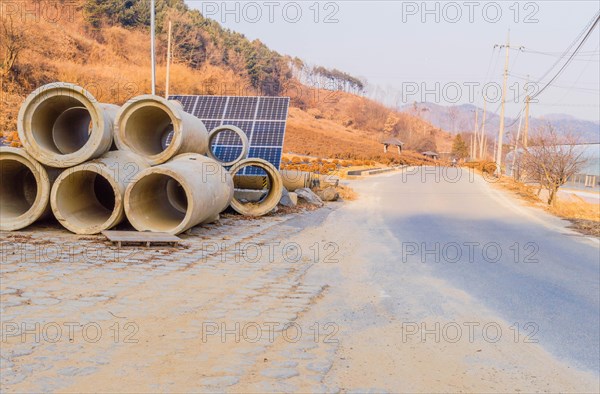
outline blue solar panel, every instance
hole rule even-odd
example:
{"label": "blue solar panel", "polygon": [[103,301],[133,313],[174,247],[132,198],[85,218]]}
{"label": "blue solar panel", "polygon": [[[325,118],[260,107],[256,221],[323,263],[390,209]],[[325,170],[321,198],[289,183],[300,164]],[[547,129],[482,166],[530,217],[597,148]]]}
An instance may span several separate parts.
{"label": "blue solar panel", "polygon": [[[273,147],[250,147],[249,157],[259,157],[264,159],[272,163],[276,162],[280,164],[282,153],[282,149]],[[245,175],[259,175],[264,176],[267,174],[259,168],[255,167],[246,167],[242,174]]]}
{"label": "blue solar panel", "polygon": [[[246,133],[250,144],[249,157],[261,158],[268,161],[278,169],[280,165],[289,106],[289,97],[215,96],[170,96],[169,99],[180,101],[185,111],[194,115],[203,121],[209,131],[220,125],[233,125],[238,127]],[[213,142],[212,149],[216,157],[225,162],[234,160],[241,153],[241,141],[234,132],[221,132]],[[259,168],[247,168],[240,174],[251,175],[265,175]]]}
{"label": "blue solar panel", "polygon": [[226,119],[230,119],[234,120],[241,119],[249,119],[251,120],[255,118],[257,109],[258,97],[230,97],[227,103],[226,111],[224,117]]}
{"label": "blue solar panel", "polygon": [[259,120],[279,120],[286,121],[288,113],[289,99],[284,101],[279,97],[263,97],[260,101],[257,112],[256,119]]}
{"label": "blue solar panel", "polygon": [[189,102],[187,104],[182,102],[185,111],[191,113],[202,120],[207,119],[222,119],[226,104],[227,104],[227,97],[221,96],[183,96],[184,98],[190,98]]}
{"label": "blue solar panel", "polygon": [[221,125],[221,121],[219,120],[205,120],[202,122],[206,125],[205,126],[209,132],[215,128]]}
{"label": "blue solar panel", "polygon": [[251,146],[282,146],[286,122],[277,122],[257,121],[255,123],[250,143]]}
{"label": "blue solar panel", "polygon": [[240,146],[224,146],[220,145],[222,146],[217,146],[213,151],[215,155],[215,157],[219,158],[228,157],[239,157],[242,151],[242,147]]}

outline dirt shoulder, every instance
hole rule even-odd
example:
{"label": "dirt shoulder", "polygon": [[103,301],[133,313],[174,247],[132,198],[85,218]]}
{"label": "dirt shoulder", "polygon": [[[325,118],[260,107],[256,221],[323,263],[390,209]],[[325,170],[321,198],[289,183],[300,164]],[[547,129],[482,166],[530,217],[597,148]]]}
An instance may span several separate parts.
{"label": "dirt shoulder", "polygon": [[570,199],[558,197],[558,200],[554,206],[550,206],[544,202],[538,193],[539,188],[537,186],[529,185],[514,181],[514,179],[509,177],[503,177],[490,183],[492,183],[498,187],[508,191],[520,200],[530,205],[541,209],[556,216],[571,222],[570,228],[582,234],[595,237],[600,239],[600,205],[588,202],[574,195]]}

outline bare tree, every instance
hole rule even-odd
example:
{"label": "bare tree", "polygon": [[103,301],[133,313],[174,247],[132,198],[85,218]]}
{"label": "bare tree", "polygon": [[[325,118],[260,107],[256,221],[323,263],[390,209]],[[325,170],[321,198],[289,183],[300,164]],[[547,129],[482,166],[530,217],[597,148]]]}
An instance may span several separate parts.
{"label": "bare tree", "polygon": [[546,125],[530,137],[529,144],[524,153],[523,158],[523,167],[528,177],[539,180],[540,184],[540,188],[545,188],[548,192],[548,205],[554,205],[556,202],[556,196],[559,188],[565,184],[569,178],[581,171],[587,160],[584,156],[584,151],[577,146],[577,139],[570,135],[559,135],[551,125]]}
{"label": "bare tree", "polygon": [[27,35],[26,37],[27,28],[20,24],[15,24],[13,20],[12,16],[2,16],[0,20],[0,50],[2,53],[2,57],[0,60],[0,88],[3,88],[4,83],[13,72],[14,67],[18,59],[19,55],[28,46]]}

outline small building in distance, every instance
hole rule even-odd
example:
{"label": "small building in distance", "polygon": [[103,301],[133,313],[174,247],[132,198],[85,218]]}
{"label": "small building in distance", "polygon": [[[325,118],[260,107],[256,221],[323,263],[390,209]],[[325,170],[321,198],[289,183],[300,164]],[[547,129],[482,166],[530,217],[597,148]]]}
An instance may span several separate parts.
{"label": "small building in distance", "polygon": [[396,138],[388,138],[381,142],[384,146],[384,153],[388,153],[389,146],[396,146],[399,154],[401,154],[402,150],[402,146],[405,144],[403,142]]}
{"label": "small building in distance", "polygon": [[434,160],[438,160],[439,158],[439,154],[435,152],[429,151],[424,151],[426,152],[422,152],[422,156],[423,155],[429,158]]}

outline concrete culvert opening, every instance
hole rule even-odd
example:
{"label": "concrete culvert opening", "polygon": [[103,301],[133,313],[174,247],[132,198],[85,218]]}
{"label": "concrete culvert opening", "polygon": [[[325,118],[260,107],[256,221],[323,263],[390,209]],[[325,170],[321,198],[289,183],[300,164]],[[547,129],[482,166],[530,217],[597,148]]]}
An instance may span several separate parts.
{"label": "concrete culvert opening", "polygon": [[[255,158],[242,160],[233,166],[230,171],[234,181],[234,197],[231,203],[231,207],[237,212],[243,215],[252,216],[262,216],[272,211],[277,205],[281,199],[283,186],[282,180],[278,170],[270,163],[264,160]],[[247,188],[246,184],[254,184],[259,187]],[[250,177],[253,182],[245,182],[245,177]],[[256,185],[257,180],[261,185]]]}
{"label": "concrete culvert opening", "polygon": [[86,229],[86,232],[91,232],[91,229],[104,225],[112,216],[116,207],[116,192],[110,181],[103,176],[93,171],[85,170],[81,170],[70,174],[62,179],[55,185],[56,189],[56,209],[67,223],[64,225],[69,229],[69,224],[81,229]]}
{"label": "concrete culvert opening", "polygon": [[228,167],[248,157],[249,149],[249,141],[247,136],[243,130],[238,127],[230,125],[225,125],[214,128],[209,134],[208,139],[208,156],[222,164],[223,166]]}
{"label": "concrete culvert opening", "polygon": [[57,118],[52,131],[54,143],[57,149],[63,154],[68,154],[76,152],[86,145],[89,139],[93,128],[91,115],[87,109],[83,107],[75,107],[65,111]]}
{"label": "concrete culvert opening", "polygon": [[164,174],[154,173],[143,177],[132,187],[129,195],[130,207],[130,218],[134,216],[136,223],[136,227],[151,228],[155,231],[169,232],[174,230],[185,219],[188,209],[188,198],[185,190],[179,182],[170,176]]}
{"label": "concrete culvert opening", "polygon": [[15,219],[27,213],[34,205],[38,192],[38,187],[37,182],[33,173],[29,167],[19,161],[9,159],[0,161],[0,221],[7,221]]}
{"label": "concrete culvert opening", "polygon": [[161,141],[161,146],[164,152],[170,145],[174,137],[174,129],[172,124],[169,124],[165,129],[162,134]]}
{"label": "concrete culvert opening", "polygon": [[153,156],[159,154],[168,148],[172,141],[174,136],[174,128],[171,117],[167,111],[161,108],[154,106],[142,106],[133,111],[127,120],[125,128],[125,132],[128,142],[133,150],[145,156]]}
{"label": "concrete culvert opening", "polygon": [[238,202],[245,204],[260,204],[268,197],[271,192],[273,179],[258,167],[254,166],[249,166],[244,169],[245,172],[256,175],[236,175],[233,180],[234,182],[234,195]]}
{"label": "concrete culvert opening", "polygon": [[56,96],[44,100],[34,111],[31,118],[32,125],[31,130],[36,143],[40,147],[45,150],[57,154],[68,154],[76,152],[82,148],[89,140],[91,132],[91,115],[83,103],[73,97],[63,96]]}

